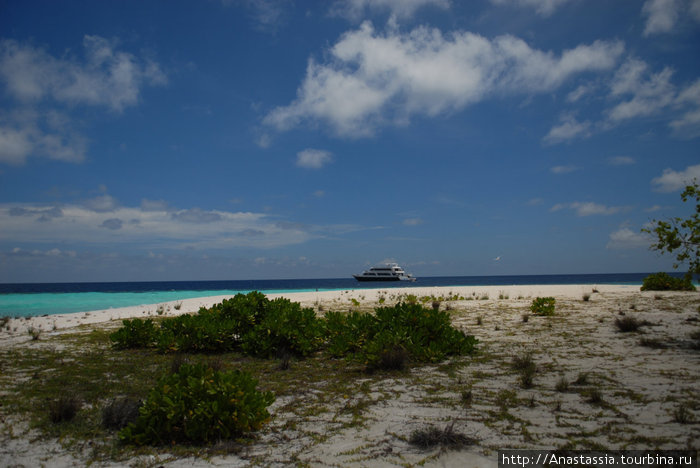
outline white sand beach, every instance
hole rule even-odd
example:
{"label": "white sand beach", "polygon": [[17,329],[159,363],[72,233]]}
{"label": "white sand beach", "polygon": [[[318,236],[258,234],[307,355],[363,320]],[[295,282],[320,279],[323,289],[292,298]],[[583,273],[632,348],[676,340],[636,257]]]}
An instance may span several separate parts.
{"label": "white sand beach", "polygon": [[[320,312],[364,309],[393,304],[409,295],[439,299],[441,308],[450,312],[454,325],[479,339],[479,354],[450,369],[437,365],[413,367],[409,371],[372,380],[369,389],[344,401],[328,403],[307,420],[287,410],[291,397],[277,400],[271,408],[272,421],[263,428],[258,439],[245,453],[201,459],[169,457],[141,457],[128,462],[134,466],[250,466],[252,460],[265,460],[265,466],[286,466],[299,463],[311,466],[496,466],[498,449],[604,448],[609,449],[700,449],[700,351],[691,334],[700,330],[700,294],[696,292],[640,292],[637,285],[508,285],[496,286],[365,289],[279,294]],[[227,296],[216,296],[145,306],[9,320],[0,333],[0,351],[31,349],[37,346],[61,346],[57,339],[63,334],[106,327],[116,329],[124,318],[169,316],[192,312],[219,302]],[[65,449],[59,441],[38,438],[20,418],[0,408],[2,418],[0,466],[83,466],[82,453]],[[409,433],[427,425],[444,427],[448,424],[476,441],[470,448],[458,450],[434,449],[423,451],[406,443]],[[514,357],[530,353],[538,368],[531,388],[523,388],[511,366]],[[338,407],[363,398],[363,425],[341,424]],[[539,296],[556,297],[556,314],[551,317],[531,316],[529,309],[532,299]],[[644,324],[637,333],[621,333],[615,326],[615,319],[631,315]],[[316,388],[299,392],[300,402],[314,402]],[[123,466],[123,463],[104,461],[92,466]],[[38,341],[31,338],[29,330],[41,331]]]}

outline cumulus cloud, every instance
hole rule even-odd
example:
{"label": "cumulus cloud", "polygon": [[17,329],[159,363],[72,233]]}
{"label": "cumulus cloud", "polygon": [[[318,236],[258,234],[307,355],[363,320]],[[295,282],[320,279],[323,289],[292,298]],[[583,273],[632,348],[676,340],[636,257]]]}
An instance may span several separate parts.
{"label": "cumulus cloud", "polygon": [[651,243],[651,237],[647,234],[640,232],[636,232],[626,227],[623,227],[611,233],[609,237],[609,241],[605,247],[609,249],[627,249],[649,247]]}
{"label": "cumulus cloud", "polygon": [[297,91],[297,97],[291,104],[273,109],[264,119],[264,123],[280,130],[288,130],[307,121],[326,122],[339,136],[360,137],[373,134],[379,126],[387,124],[406,124],[414,114],[432,116],[456,111],[495,95],[552,92],[574,75],[585,72],[607,70],[615,65],[624,48],[621,42],[597,41],[589,45],[581,45],[558,54],[534,49],[521,39],[511,36],[500,36],[492,40],[471,32],[458,32],[445,36],[437,29],[418,27],[407,34],[390,27],[386,33],[377,33],[369,22],[365,22],[357,30],[349,31],[330,49],[330,60],[323,64],[309,59],[305,78]]}
{"label": "cumulus cloud", "polygon": [[645,36],[660,33],[668,32],[672,30],[679,17],[682,4],[682,0],[647,0],[644,4],[642,10],[643,15],[647,17],[644,33]]}
{"label": "cumulus cloud", "polygon": [[516,6],[532,8],[539,14],[543,16],[549,16],[558,8],[571,0],[491,0],[491,3],[498,5],[516,5]]}
{"label": "cumulus cloud", "polygon": [[17,100],[27,102],[49,99],[63,103],[106,106],[118,112],[137,103],[141,88],[147,85],[161,85],[168,81],[157,63],[147,60],[139,60],[133,54],[116,50],[116,42],[97,36],[86,35],[83,40],[84,60],[72,58],[55,58],[43,49],[24,44],[14,40],[0,40],[0,78],[4,83],[9,94]]}
{"label": "cumulus cloud", "polygon": [[611,96],[619,98],[631,96],[629,100],[622,102],[610,110],[609,117],[613,122],[625,120],[638,117],[651,115],[672,104],[675,98],[675,88],[670,80],[674,72],[668,67],[657,73],[650,73],[647,63],[636,59],[628,59],[616,73],[611,85]]}
{"label": "cumulus cloud", "polygon": [[562,204],[558,204],[553,206],[550,211],[554,212],[566,209],[572,210],[576,212],[577,216],[582,217],[596,215],[612,215],[620,212],[624,210],[624,207],[611,207],[591,202],[572,202],[574,203]]}
{"label": "cumulus cloud", "polygon": [[684,171],[675,171],[669,168],[664,170],[662,175],[651,180],[654,190],[660,192],[672,192],[681,190],[694,181],[700,181],[700,164],[692,166],[688,166]]}
{"label": "cumulus cloud", "polygon": [[87,140],[76,127],[71,117],[60,109],[80,105],[104,107],[118,113],[138,103],[143,87],[166,84],[167,78],[157,63],[117,49],[117,41],[95,36],[86,35],[83,40],[83,57],[66,56],[57,58],[42,48],[14,40],[0,40],[0,83],[9,97],[15,101],[16,111],[0,114],[0,162],[15,165],[23,164],[29,156],[40,156],[67,162],[79,162],[84,160],[87,150]]}
{"label": "cumulus cloud", "polygon": [[560,119],[559,123],[551,128],[547,135],[543,136],[543,142],[547,144],[556,144],[578,138],[588,138],[591,134],[591,129],[592,125],[590,121],[579,122],[573,115],[563,115]]}
{"label": "cumulus cloud", "polygon": [[296,165],[300,167],[311,169],[319,169],[332,161],[332,154],[328,151],[309,148],[299,152],[297,155]]}
{"label": "cumulus cloud", "polygon": [[40,113],[30,110],[17,111],[0,116],[0,162],[13,165],[22,165],[30,155],[37,155],[65,162],[80,162],[84,160],[87,148],[87,139],[73,129],[68,117],[56,111],[51,111]]}
{"label": "cumulus cloud", "polygon": [[680,117],[673,120],[670,125],[676,135],[688,138],[692,138],[700,136],[700,80],[698,80],[679,93],[676,99],[676,105],[686,109]]}
{"label": "cumulus cloud", "polygon": [[374,13],[388,11],[392,17],[404,19],[413,16],[418,9],[427,6],[432,6],[444,9],[449,8],[450,4],[449,0],[338,0],[332,5],[330,13],[334,16],[340,16],[355,21],[359,21],[368,12]]}

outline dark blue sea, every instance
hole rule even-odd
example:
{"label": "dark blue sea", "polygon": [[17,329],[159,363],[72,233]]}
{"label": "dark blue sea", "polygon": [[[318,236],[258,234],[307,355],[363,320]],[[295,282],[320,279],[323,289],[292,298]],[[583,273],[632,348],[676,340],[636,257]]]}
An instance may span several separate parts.
{"label": "dark blue sea", "polygon": [[556,284],[640,284],[649,273],[626,273],[620,274],[525,275],[511,276],[474,276],[420,277],[417,282],[359,283],[354,278],[215,281],[134,282],[84,283],[48,283],[0,284],[0,316],[21,317],[69,313],[151,304],[200,297],[245,293],[255,290],[268,293],[303,292],[313,291],[403,287],[461,286]]}

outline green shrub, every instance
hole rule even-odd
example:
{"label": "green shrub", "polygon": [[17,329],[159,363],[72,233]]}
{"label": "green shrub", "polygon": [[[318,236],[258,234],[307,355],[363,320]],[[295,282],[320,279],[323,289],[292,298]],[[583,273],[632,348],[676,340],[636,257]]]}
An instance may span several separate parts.
{"label": "green shrub", "polygon": [[123,320],[123,326],[119,329],[110,335],[110,340],[114,342],[114,346],[121,349],[138,348],[146,348],[152,346],[157,339],[157,331],[154,322],[150,319],[144,320],[137,318],[129,320]]}
{"label": "green shrub", "polygon": [[449,355],[461,355],[468,354],[474,351],[477,340],[452,326],[448,312],[425,308],[417,304],[400,303],[392,307],[377,308],[375,312],[376,322],[375,321],[376,332],[371,333],[361,353],[366,364],[371,368],[377,365],[381,360],[383,354],[399,346],[404,348],[408,353],[412,361],[421,362],[437,362],[443,360]]}
{"label": "green shrub", "polygon": [[252,431],[260,429],[269,418],[268,406],[275,400],[271,392],[259,392],[256,388],[257,382],[247,373],[238,371],[228,372],[219,372],[202,365],[183,364],[178,372],[161,378],[140,409],[138,419],[120,431],[119,438],[124,442],[139,445],[163,445],[173,443],[206,443],[235,438]]}
{"label": "green shrub", "polygon": [[290,353],[300,356],[307,356],[318,350],[323,342],[324,327],[311,308],[301,308],[300,303],[294,303],[285,298],[279,298],[270,302],[266,312],[259,322],[247,333],[242,337],[241,350],[247,354],[265,357],[271,357],[283,353]]}
{"label": "green shrub", "polygon": [[324,321],[327,339],[326,346],[327,351],[331,356],[336,358],[348,356],[352,357],[363,348],[368,339],[372,337],[376,328],[376,317],[370,314],[353,311],[347,314],[329,311],[324,315]]}
{"label": "green shrub", "polygon": [[650,290],[651,291],[675,290],[682,291],[695,291],[696,289],[690,280],[686,278],[679,278],[673,277],[666,273],[660,272],[648,276],[643,280],[643,284],[641,288],[642,291]]}
{"label": "green shrub", "polygon": [[530,308],[533,314],[543,316],[549,316],[554,315],[555,311],[555,306],[556,300],[552,297],[536,297],[532,302]]}

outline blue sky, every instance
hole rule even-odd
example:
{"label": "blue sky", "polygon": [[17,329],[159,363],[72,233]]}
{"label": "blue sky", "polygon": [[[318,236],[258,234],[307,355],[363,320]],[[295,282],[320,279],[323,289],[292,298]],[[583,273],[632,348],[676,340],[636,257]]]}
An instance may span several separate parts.
{"label": "blue sky", "polygon": [[651,220],[690,213],[678,197],[684,185],[700,174],[700,0],[474,0],[346,0],[311,2],[284,0],[57,2],[0,1],[0,282],[167,280],[345,277],[381,260],[393,259],[418,276],[640,272],[672,269],[672,259],[648,250],[650,242],[640,231]]}

